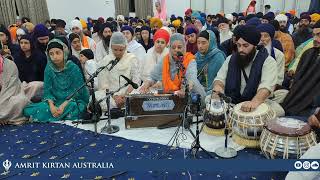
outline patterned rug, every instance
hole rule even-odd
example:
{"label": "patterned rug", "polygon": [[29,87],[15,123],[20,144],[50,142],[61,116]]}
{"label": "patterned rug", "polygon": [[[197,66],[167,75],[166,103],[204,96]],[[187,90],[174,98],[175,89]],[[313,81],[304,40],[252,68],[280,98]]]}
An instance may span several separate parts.
{"label": "patterned rug", "polygon": [[[84,169],[76,168],[66,169],[54,167],[55,168],[21,168],[21,169],[13,167],[17,162],[44,162],[48,163],[63,162],[109,162],[121,160],[138,160],[149,160],[154,159],[155,164],[157,159],[168,159],[173,160],[192,159],[193,157],[188,149],[178,148],[171,148],[167,146],[154,143],[145,143],[107,135],[101,135],[95,136],[93,132],[84,130],[66,125],[62,124],[46,123],[34,123],[21,126],[11,126],[1,127],[0,132],[0,179],[64,179],[115,179],[134,180],[171,179],[175,180],[194,179],[211,179],[224,179],[228,180],[233,179],[269,179],[273,179],[277,180],[284,179],[286,172],[276,172],[272,173],[266,172],[237,172],[228,170],[215,172],[195,171],[159,171],[155,170],[137,171],[116,171],[113,169],[88,168]],[[236,159],[247,159],[251,160],[266,159],[258,150],[246,149],[238,152]],[[2,163],[8,159],[13,163],[9,173],[5,173]],[[201,151],[198,158],[206,159],[209,157]],[[213,165],[216,159],[220,159],[216,155],[212,161]]]}

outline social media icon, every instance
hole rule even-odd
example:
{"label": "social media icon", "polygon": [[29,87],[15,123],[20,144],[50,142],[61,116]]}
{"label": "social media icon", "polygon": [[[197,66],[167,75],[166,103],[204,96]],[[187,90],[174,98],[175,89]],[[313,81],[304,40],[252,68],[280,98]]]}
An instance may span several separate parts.
{"label": "social media icon", "polygon": [[317,161],[313,161],[311,164],[311,168],[315,170],[317,170],[319,167],[319,163]]}
{"label": "social media icon", "polygon": [[310,169],[311,165],[309,161],[304,161],[303,164],[303,168],[307,170]]}
{"label": "social media icon", "polygon": [[294,163],[294,167],[297,169],[301,169],[302,167],[302,162],[301,161],[297,161]]}

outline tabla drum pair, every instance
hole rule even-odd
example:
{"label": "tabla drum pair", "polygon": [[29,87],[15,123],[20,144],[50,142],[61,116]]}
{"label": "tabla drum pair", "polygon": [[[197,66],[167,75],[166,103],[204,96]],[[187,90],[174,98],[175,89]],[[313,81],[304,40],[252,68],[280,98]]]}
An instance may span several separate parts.
{"label": "tabla drum pair", "polygon": [[220,100],[216,99],[211,99],[211,101],[210,102],[206,104],[206,108],[204,111],[204,121],[205,123],[203,131],[207,134],[215,136],[222,136],[224,135],[225,121],[225,116],[224,112],[225,110]]}
{"label": "tabla drum pair", "polygon": [[316,145],[316,134],[312,131],[310,126],[305,122],[296,119],[283,117],[284,118],[278,118],[268,121],[264,127],[264,129],[262,132],[260,140],[260,147],[264,155],[269,159],[297,159],[301,157],[310,147]]}
{"label": "tabla drum pair", "polygon": [[230,117],[232,125],[232,133],[233,131],[232,137],[233,141],[240,145],[242,145],[249,148],[259,148],[260,146],[259,142],[260,136],[263,130],[263,128],[266,122],[270,120],[275,118],[276,116],[275,112],[270,108],[270,106],[265,103],[263,103],[257,107],[254,111],[250,112],[244,112],[240,109],[243,103],[238,103],[240,104],[235,105],[233,109],[230,114]]}

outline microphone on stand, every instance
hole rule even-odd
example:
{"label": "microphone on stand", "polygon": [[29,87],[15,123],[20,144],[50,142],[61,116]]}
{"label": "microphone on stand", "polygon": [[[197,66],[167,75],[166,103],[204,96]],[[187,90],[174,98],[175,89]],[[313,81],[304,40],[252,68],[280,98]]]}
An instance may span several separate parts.
{"label": "microphone on stand", "polygon": [[224,94],[225,93],[218,92],[214,90],[213,91],[215,94],[216,92],[218,96],[225,101],[227,102],[225,103],[231,103],[232,102],[232,98]]}
{"label": "microphone on stand", "polygon": [[176,58],[178,59],[176,61],[179,66],[179,67],[183,67],[182,64],[183,60],[183,56],[184,56],[182,52],[178,51],[180,52],[177,52]]}
{"label": "microphone on stand", "polygon": [[129,84],[135,89],[137,89],[139,86],[127,77],[123,75],[119,75],[122,77],[126,80],[128,84]]}

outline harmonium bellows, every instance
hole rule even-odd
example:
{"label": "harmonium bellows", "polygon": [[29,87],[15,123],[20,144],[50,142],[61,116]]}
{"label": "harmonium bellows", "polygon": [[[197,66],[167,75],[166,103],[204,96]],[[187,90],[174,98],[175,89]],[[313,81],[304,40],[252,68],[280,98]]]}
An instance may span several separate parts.
{"label": "harmonium bellows", "polygon": [[176,124],[180,123],[183,114],[185,109],[186,103],[186,99],[175,96],[171,94],[166,94],[156,95],[152,94],[144,95],[139,95],[135,94],[135,95],[126,96],[126,100],[125,123],[125,127],[128,129],[132,128],[151,127],[157,127],[166,124]]}

